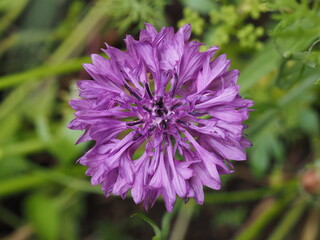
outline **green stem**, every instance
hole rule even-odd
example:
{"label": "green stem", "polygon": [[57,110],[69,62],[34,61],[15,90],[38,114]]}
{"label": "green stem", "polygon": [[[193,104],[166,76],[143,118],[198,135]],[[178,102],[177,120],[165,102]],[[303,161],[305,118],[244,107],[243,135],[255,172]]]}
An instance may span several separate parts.
{"label": "green stem", "polygon": [[[14,194],[19,192],[24,191],[37,186],[45,182],[55,182],[73,189],[80,191],[100,194],[102,193],[99,187],[92,187],[88,181],[80,180],[71,175],[78,175],[78,171],[83,171],[83,168],[76,168],[77,172],[70,174],[66,174],[58,170],[53,171],[51,170],[47,171],[43,170],[27,175],[7,180],[0,183],[0,197]],[[296,181],[295,180],[283,184],[281,187],[272,189],[259,189],[243,191],[228,192],[206,193],[206,203],[210,204],[225,203],[242,202],[258,200],[262,198],[276,194],[284,189],[290,188],[296,185]],[[176,207],[173,212],[175,212],[178,208],[180,203],[177,201]],[[162,222],[164,223],[162,228],[166,227],[167,220]],[[19,183],[20,181],[27,184],[15,184],[16,182]],[[169,220],[172,218],[171,213],[168,218]],[[12,191],[9,190],[12,188]]]}
{"label": "green stem", "polygon": [[269,240],[279,240],[286,239],[286,236],[294,226],[297,222],[303,213],[306,208],[307,204],[304,198],[305,197],[301,197],[296,200],[296,201],[290,210],[289,210],[275,230],[269,238]]}
{"label": "green stem", "polygon": [[42,141],[38,140],[40,139],[34,138],[36,139],[30,139],[26,141],[5,146],[1,149],[0,150],[0,158],[3,157],[15,155],[25,155],[25,154],[37,152],[42,150],[46,147],[45,146]]}
{"label": "green stem", "polygon": [[252,190],[241,191],[227,192],[222,192],[206,193],[205,196],[205,200],[206,204],[228,203],[241,202],[254,201],[265,197],[273,194],[277,191],[276,190],[268,189],[256,189]]}
{"label": "green stem", "polygon": [[[35,171],[32,173],[21,176],[16,177],[0,182],[0,198],[4,198],[22,192],[35,188],[42,186],[43,184],[52,183],[57,183],[78,191],[102,194],[102,191],[97,187],[92,187],[88,181],[79,180],[79,179],[63,173],[56,170],[50,169],[52,170],[43,170]],[[70,174],[78,174],[74,170],[74,172]],[[83,171],[82,167],[80,171]],[[75,169],[78,171],[79,168]]]}
{"label": "green stem", "polygon": [[60,62],[65,60],[73,56],[78,54],[82,50],[87,38],[89,37],[92,30],[98,31],[103,26],[102,22],[106,19],[109,6],[109,1],[103,0],[98,0],[93,7],[91,7],[89,11],[85,17],[77,26],[49,59],[49,62]]}
{"label": "green stem", "polygon": [[174,208],[172,212],[173,213],[170,213],[166,212],[163,217],[162,219],[161,228],[161,240],[167,240],[169,235],[171,223],[172,218],[176,215],[177,211],[181,208],[182,202],[182,200],[180,199],[178,199]]}
{"label": "green stem", "polygon": [[1,181],[0,184],[0,198],[6,197],[10,195],[17,194],[21,192],[35,188],[40,186],[46,183],[48,181],[47,180],[44,173],[40,172],[35,172],[37,173],[32,173],[27,175],[15,177],[11,179],[5,181]]}
{"label": "green stem", "polygon": [[132,216],[133,218],[133,216],[137,216],[139,217],[149,224],[153,229],[155,234],[156,239],[159,239],[161,236],[161,231],[157,225],[153,220],[141,213],[137,213]]}
{"label": "green stem", "polygon": [[[4,99],[0,106],[0,120],[4,118],[14,111],[15,115],[19,111],[21,104],[26,98],[29,92],[33,87],[34,89],[34,84],[26,83],[20,85],[16,87],[14,91],[11,92],[9,96]],[[0,84],[1,86],[1,81]]]}
{"label": "green stem", "polygon": [[230,203],[232,203],[254,201],[261,199],[265,197],[271,196],[283,191],[283,189],[292,188],[296,187],[297,183],[296,179],[289,181],[284,183],[280,186],[276,188],[264,188],[249,190],[242,191],[224,192],[216,192],[206,193],[205,196],[205,200],[206,204]]}
{"label": "green stem", "polygon": [[258,238],[258,236],[266,225],[280,214],[280,213],[288,204],[294,197],[296,193],[294,192],[289,193],[291,194],[287,194],[282,198],[278,199],[275,203],[264,212],[248,227],[241,232],[235,239],[236,240],[254,240]]}
{"label": "green stem", "polygon": [[74,72],[80,70],[82,67],[82,63],[85,62],[89,62],[91,58],[87,57],[84,57],[80,58],[68,61],[62,63],[60,62],[56,64],[47,65],[43,65],[24,72],[10,75],[6,76],[0,78],[0,89],[2,89],[15,86],[24,82],[31,81],[35,81],[40,79],[43,78]]}
{"label": "green stem", "polygon": [[181,206],[173,229],[170,238],[170,240],[183,240],[185,236],[192,217],[195,205],[195,201],[191,200],[186,204]]}
{"label": "green stem", "polygon": [[30,0],[21,0],[17,2],[17,0],[13,1],[12,2],[12,6],[10,10],[8,11],[6,15],[1,18],[0,25],[0,37],[3,33],[7,28],[20,14],[25,8],[29,1]]}
{"label": "green stem", "polygon": [[103,192],[101,191],[99,186],[92,186],[89,181],[85,181],[63,173],[58,171],[48,171],[46,178],[53,182],[55,182],[75,190],[85,192],[98,194],[102,194]]}
{"label": "green stem", "polygon": [[316,204],[311,208],[310,209],[308,215],[305,220],[303,224],[303,230],[301,231],[301,235],[300,239],[315,240],[319,239],[319,233],[318,235],[320,228],[319,230],[320,222],[320,208]]}

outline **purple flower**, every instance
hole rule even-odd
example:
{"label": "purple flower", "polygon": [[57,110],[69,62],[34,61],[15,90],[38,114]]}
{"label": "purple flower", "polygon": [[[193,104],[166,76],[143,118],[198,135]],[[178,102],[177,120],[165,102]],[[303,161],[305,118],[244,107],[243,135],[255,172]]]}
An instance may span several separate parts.
{"label": "purple flower", "polygon": [[236,83],[239,74],[239,70],[228,71],[231,62],[223,55],[211,60],[218,48],[215,46],[204,52],[199,52],[199,48],[202,44],[196,41],[189,41],[191,26],[186,24],[175,33],[173,28],[164,28],[158,33],[152,25],[146,23],[146,30],[141,30],[139,41],[128,35],[125,40],[127,51],[125,52],[109,46],[104,51],[111,59],[106,59],[98,55],[92,55],[92,64],[84,64],[85,69],[93,79],[77,81],[81,99],[74,99],[69,103],[76,111],[74,120],[70,124],[68,128],[85,131],[77,143],[93,139],[97,144],[79,159],[80,163],[88,167],[86,174],[90,176],[93,185],[100,184],[106,196],[113,194],[125,198],[129,190],[136,204],[142,202],[146,208],[152,205],[161,194],[168,211],[172,211],[177,195],[184,199],[193,198],[201,205],[204,201],[203,185],[218,190],[221,186],[219,175],[231,173],[233,168],[229,160],[246,160],[245,148],[252,144],[242,136],[245,125],[241,123],[248,118],[249,109],[253,104],[252,100],[242,99],[239,94],[239,87]]}

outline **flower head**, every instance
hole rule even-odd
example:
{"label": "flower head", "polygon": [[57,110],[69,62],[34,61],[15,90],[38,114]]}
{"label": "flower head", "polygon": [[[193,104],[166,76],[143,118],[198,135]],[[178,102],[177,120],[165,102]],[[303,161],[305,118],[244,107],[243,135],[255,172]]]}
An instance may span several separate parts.
{"label": "flower head", "polygon": [[79,159],[80,163],[88,167],[86,174],[90,176],[93,185],[101,184],[106,196],[113,194],[125,198],[129,190],[135,203],[142,202],[147,209],[162,194],[168,212],[172,211],[177,195],[184,199],[193,198],[201,205],[204,200],[203,186],[220,189],[220,175],[232,172],[232,166],[229,160],[246,160],[246,154],[244,149],[252,144],[242,136],[245,126],[241,123],[248,118],[249,107],[253,105],[252,101],[240,97],[237,82],[239,70],[228,71],[230,62],[224,54],[212,60],[213,56],[218,48],[214,46],[204,52],[198,52],[202,44],[196,41],[189,41],[191,26],[186,24],[175,33],[173,28],[163,28],[158,33],[151,24],[146,24],[146,30],[141,30],[139,40],[135,40],[129,34],[125,40],[127,51],[124,52],[107,45],[107,49],[103,51],[108,55],[109,59],[96,55],[92,55],[92,64],[84,64],[85,69],[93,79],[77,81],[81,99],[74,99],[69,103],[76,111],[74,120],[69,124],[69,128],[85,131],[77,143],[93,139],[97,144]]}

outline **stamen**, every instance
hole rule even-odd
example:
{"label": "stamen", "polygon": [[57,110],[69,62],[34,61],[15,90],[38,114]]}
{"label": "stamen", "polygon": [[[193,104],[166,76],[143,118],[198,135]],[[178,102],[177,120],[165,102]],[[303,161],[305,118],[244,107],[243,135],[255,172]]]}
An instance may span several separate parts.
{"label": "stamen", "polygon": [[157,109],[156,111],[156,115],[159,117],[163,116],[163,111],[161,109]]}
{"label": "stamen", "polygon": [[163,96],[160,96],[159,100],[156,101],[156,105],[160,108],[163,108]]}
{"label": "stamen", "polygon": [[141,100],[143,99],[128,85],[126,84],[123,86],[129,91],[131,95],[135,97],[136,99]]}
{"label": "stamen", "polygon": [[134,126],[145,122],[142,120],[138,120],[140,121],[128,122],[125,124],[128,126]]}
{"label": "stamen", "polygon": [[160,124],[160,126],[164,129],[166,129],[167,126],[164,120],[162,120]]}
{"label": "stamen", "polygon": [[169,145],[170,142],[170,139],[168,133],[165,132],[164,135],[165,137],[165,139]]}
{"label": "stamen", "polygon": [[169,120],[167,119],[163,120],[160,122],[160,125],[164,130],[167,129],[167,122],[169,122]]}
{"label": "stamen", "polygon": [[142,108],[148,112],[151,113],[151,109],[150,109],[143,105]]}
{"label": "stamen", "polygon": [[177,108],[183,104],[180,102],[179,102],[177,103],[171,107],[171,110],[173,110]]}
{"label": "stamen", "polygon": [[177,86],[178,80],[178,76],[176,72],[174,75],[174,81],[172,90],[171,94],[171,98],[173,98],[174,97]]}
{"label": "stamen", "polygon": [[145,88],[148,95],[150,99],[154,99],[153,98],[150,87],[148,83],[145,83]]}
{"label": "stamen", "polygon": [[207,113],[203,113],[196,111],[192,111],[194,112],[189,112],[190,115],[195,116],[202,116],[206,114]]}
{"label": "stamen", "polygon": [[154,125],[148,129],[148,132],[152,132],[156,127],[156,125]]}
{"label": "stamen", "polygon": [[179,119],[175,122],[180,123],[186,125],[186,126],[190,126],[190,123]]}
{"label": "stamen", "polygon": [[141,137],[142,135],[139,133],[135,133],[133,136],[132,140],[135,141]]}

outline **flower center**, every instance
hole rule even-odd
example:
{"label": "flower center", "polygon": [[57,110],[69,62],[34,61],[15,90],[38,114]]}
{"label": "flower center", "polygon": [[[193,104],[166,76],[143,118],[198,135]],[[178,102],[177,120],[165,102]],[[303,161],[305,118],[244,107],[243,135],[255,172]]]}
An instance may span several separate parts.
{"label": "flower center", "polygon": [[150,89],[149,84],[145,84],[145,93],[144,98],[129,86],[126,86],[127,89],[134,98],[136,98],[135,107],[130,109],[137,114],[138,119],[132,122],[127,122],[127,126],[132,126],[140,136],[146,134],[148,135],[152,133],[153,135],[155,129],[158,129],[157,132],[164,131],[169,132],[173,129],[171,125],[174,125],[176,122],[180,124],[182,118],[186,115],[188,111],[185,104],[183,104],[184,100],[175,98],[171,95],[173,94],[166,93],[162,96],[154,96]]}
{"label": "flower center", "polygon": [[170,119],[170,115],[171,115],[168,110],[164,103],[163,97],[161,95],[158,100],[154,100],[152,104],[152,111],[151,115],[152,124],[158,126],[160,126],[163,130],[167,129],[167,124],[169,123]]}

